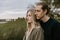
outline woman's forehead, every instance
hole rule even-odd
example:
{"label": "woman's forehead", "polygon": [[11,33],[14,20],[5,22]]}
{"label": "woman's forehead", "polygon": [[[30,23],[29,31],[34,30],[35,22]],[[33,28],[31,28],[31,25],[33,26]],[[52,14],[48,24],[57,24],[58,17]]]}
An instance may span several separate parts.
{"label": "woman's forehead", "polygon": [[31,15],[31,14],[30,10],[27,14],[30,15]]}

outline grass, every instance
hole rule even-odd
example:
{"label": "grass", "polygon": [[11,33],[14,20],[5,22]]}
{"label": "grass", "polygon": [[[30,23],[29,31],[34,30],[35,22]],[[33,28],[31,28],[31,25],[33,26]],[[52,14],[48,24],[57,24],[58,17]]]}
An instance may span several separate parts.
{"label": "grass", "polygon": [[25,19],[18,19],[15,21],[9,21],[9,22],[4,24],[0,24],[0,40],[22,40],[26,29],[24,28],[26,28],[26,24]]}
{"label": "grass", "polygon": [[[10,21],[4,24],[0,24],[0,40],[22,40],[26,30],[26,23],[24,18],[20,19],[22,18],[18,19],[15,21]],[[60,21],[60,20],[59,19],[59,21]]]}

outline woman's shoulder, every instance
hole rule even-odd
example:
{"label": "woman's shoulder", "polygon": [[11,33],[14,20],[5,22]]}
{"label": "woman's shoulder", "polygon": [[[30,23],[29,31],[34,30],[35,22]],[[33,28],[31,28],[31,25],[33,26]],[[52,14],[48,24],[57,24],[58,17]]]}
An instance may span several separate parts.
{"label": "woman's shoulder", "polygon": [[40,28],[33,28],[32,33],[34,33],[34,34],[40,31]]}
{"label": "woman's shoulder", "polygon": [[44,31],[42,28],[34,28],[32,32],[32,34],[36,35],[37,34],[41,34],[42,33],[43,35]]}

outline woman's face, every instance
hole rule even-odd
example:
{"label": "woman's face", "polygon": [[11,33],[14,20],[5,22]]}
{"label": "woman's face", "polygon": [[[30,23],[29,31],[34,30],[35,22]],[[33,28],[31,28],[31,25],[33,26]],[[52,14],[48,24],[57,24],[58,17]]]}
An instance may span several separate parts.
{"label": "woman's face", "polygon": [[27,23],[32,23],[33,21],[31,12],[29,11],[27,14],[27,18],[26,16],[27,20]]}

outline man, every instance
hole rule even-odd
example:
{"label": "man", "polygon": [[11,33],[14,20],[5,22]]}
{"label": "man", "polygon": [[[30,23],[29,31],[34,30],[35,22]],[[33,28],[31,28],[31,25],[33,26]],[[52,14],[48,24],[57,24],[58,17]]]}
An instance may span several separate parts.
{"label": "man", "polygon": [[36,3],[35,10],[35,16],[38,21],[41,25],[44,30],[44,40],[60,40],[60,23],[54,19],[53,19],[47,15],[49,13],[50,9],[47,4],[43,2],[38,2],[40,3]]}

